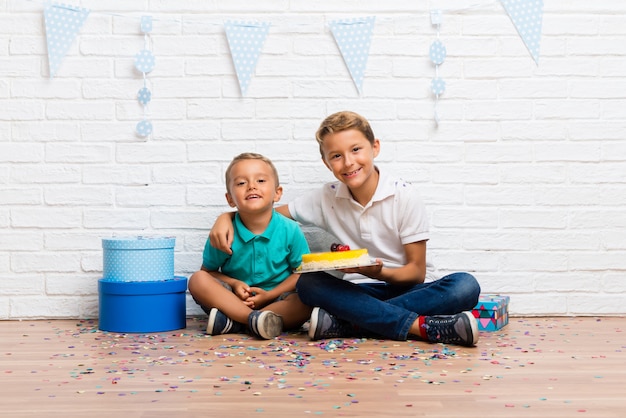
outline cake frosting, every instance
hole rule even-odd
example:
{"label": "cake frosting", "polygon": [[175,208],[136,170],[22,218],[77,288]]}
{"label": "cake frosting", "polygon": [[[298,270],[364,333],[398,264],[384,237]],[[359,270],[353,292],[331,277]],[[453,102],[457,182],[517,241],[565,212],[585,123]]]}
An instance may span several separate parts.
{"label": "cake frosting", "polygon": [[302,255],[302,265],[297,269],[303,271],[314,270],[332,270],[341,268],[356,267],[366,265],[370,265],[372,262],[367,249],[356,249],[354,250],[346,250],[340,251],[322,252],[306,254]]}

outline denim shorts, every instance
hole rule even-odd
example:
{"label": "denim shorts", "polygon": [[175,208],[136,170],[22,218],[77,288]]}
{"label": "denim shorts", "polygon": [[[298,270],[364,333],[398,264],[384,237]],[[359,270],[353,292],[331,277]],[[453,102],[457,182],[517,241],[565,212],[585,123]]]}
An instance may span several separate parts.
{"label": "denim shorts", "polygon": [[[274,300],[269,303],[272,303],[278,301],[284,300],[289,296],[292,294],[297,294],[297,290],[291,290],[293,291],[284,292],[275,299]],[[199,303],[198,302],[195,298],[193,298],[196,303],[202,308],[205,313],[209,314],[211,309],[210,307],[206,307]],[[218,279],[217,279],[224,288],[232,292],[232,287],[223,281]]]}

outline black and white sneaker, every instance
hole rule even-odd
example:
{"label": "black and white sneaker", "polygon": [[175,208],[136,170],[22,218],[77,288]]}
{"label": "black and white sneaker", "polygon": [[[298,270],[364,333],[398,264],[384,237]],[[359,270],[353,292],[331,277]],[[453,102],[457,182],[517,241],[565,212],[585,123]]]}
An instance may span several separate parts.
{"label": "black and white sneaker", "polygon": [[341,320],[330,314],[322,308],[315,307],[312,312],[310,320],[310,324],[308,332],[309,337],[314,340],[333,338],[350,337],[354,335],[354,327],[348,322]]}
{"label": "black and white sneaker", "polygon": [[256,336],[263,339],[273,339],[282,333],[283,327],[283,321],[281,316],[269,311],[263,311],[255,310],[248,316],[248,326],[251,332]]}
{"label": "black and white sneaker", "polygon": [[235,333],[241,333],[245,331],[245,326],[238,322],[234,321],[227,316],[216,308],[211,308],[209,312],[206,333],[210,335],[217,335]]}
{"label": "black and white sneaker", "polygon": [[424,326],[425,327],[429,342],[437,342],[467,346],[474,346],[478,341],[478,332],[477,321],[471,312],[467,311],[453,315],[431,316],[425,317]]}

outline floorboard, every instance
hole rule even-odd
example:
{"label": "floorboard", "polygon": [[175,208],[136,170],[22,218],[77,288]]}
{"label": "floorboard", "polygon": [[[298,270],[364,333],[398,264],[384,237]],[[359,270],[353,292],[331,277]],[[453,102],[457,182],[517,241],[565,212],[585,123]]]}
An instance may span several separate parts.
{"label": "floorboard", "polygon": [[285,334],[274,340],[264,342],[245,335],[206,336],[203,332],[205,318],[189,318],[186,329],[152,334],[121,334],[99,331],[97,321],[77,320],[0,321],[0,403],[3,417],[109,417],[119,414],[125,418],[194,417],[284,417],[312,416],[379,417],[538,417],[626,418],[626,317],[511,318],[508,326],[496,332],[482,332],[477,347],[469,348],[412,341],[403,342],[371,339],[343,339],[312,342],[303,334]]}

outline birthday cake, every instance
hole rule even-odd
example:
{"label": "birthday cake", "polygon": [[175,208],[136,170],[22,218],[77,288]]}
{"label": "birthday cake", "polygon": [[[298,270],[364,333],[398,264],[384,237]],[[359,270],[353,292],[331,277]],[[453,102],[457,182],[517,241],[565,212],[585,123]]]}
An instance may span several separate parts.
{"label": "birthday cake", "polygon": [[322,252],[306,254],[302,255],[302,265],[296,270],[302,272],[315,271],[334,270],[338,269],[372,265],[372,261],[368,253],[368,249],[361,249],[351,250],[348,245],[332,244],[330,252]]}

